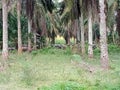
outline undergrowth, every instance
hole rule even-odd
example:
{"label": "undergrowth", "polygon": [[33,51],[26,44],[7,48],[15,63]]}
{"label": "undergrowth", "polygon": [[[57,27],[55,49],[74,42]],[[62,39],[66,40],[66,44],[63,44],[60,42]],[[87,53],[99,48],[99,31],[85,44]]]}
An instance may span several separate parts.
{"label": "undergrowth", "polygon": [[[114,45],[110,44],[112,45],[109,45],[109,55],[110,61],[109,61],[111,69],[107,71],[101,71],[100,67],[95,66],[100,66],[100,60],[99,58],[100,52],[99,48],[94,49],[94,54],[95,56],[93,60],[89,60],[86,55],[83,59],[83,57],[77,54],[72,54],[70,49],[69,47],[64,50],[62,49],[53,48],[49,47],[39,50],[33,51],[30,53],[24,53],[21,55],[17,55],[16,52],[11,53],[10,58],[7,62],[9,66],[5,70],[0,72],[0,90],[120,90],[120,49],[118,46]],[[96,71],[97,72],[92,73],[84,69],[84,67],[80,67],[77,65],[72,63],[72,61],[74,61],[80,63],[84,61],[85,62],[96,67]]]}

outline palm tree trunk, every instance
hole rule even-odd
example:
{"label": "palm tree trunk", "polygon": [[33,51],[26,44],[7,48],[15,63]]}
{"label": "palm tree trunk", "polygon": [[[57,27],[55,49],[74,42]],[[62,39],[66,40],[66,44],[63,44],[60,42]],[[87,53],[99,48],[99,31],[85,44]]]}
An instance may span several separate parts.
{"label": "palm tree trunk", "polygon": [[8,17],[7,4],[7,0],[2,0],[2,5],[3,19],[3,45],[2,56],[4,60],[8,59]]}
{"label": "palm tree trunk", "polygon": [[116,44],[115,34],[116,30],[116,24],[114,24],[113,27],[112,37],[113,39],[113,43]]}
{"label": "palm tree trunk", "polygon": [[67,41],[68,41],[67,45],[70,45],[70,34],[68,29],[68,34]]}
{"label": "palm tree trunk", "polygon": [[79,23],[79,19],[76,19],[75,22],[75,27],[77,32],[75,33],[77,33],[76,38],[77,39],[76,43],[80,43],[80,34]]}
{"label": "palm tree trunk", "polygon": [[119,45],[120,43],[120,9],[118,9],[117,12],[117,20],[116,18],[117,22],[117,30],[119,37]]}
{"label": "palm tree trunk", "polygon": [[53,29],[52,34],[51,40],[52,38],[51,44],[55,44],[55,31]]}
{"label": "palm tree trunk", "polygon": [[37,48],[37,40],[36,31],[34,31],[34,50],[38,49]]}
{"label": "palm tree trunk", "polygon": [[106,33],[107,33],[106,21],[105,8],[105,0],[99,0],[100,10],[100,41],[101,55],[101,64],[104,69],[108,69],[109,67],[108,60],[109,62],[108,52],[107,41],[107,37]]}
{"label": "palm tree trunk", "polygon": [[89,9],[88,23],[88,45],[89,43],[88,48],[88,56],[91,58],[93,58],[93,47],[92,49],[93,43],[93,38],[92,25],[92,16],[91,5]]}
{"label": "palm tree trunk", "polygon": [[28,16],[28,50],[30,53],[32,49],[31,46],[31,20]]}
{"label": "palm tree trunk", "polygon": [[84,26],[83,17],[83,13],[81,13],[80,23],[81,29],[81,51],[83,56],[85,53],[85,45],[84,32],[85,34],[84,30]]}
{"label": "palm tree trunk", "polygon": [[22,52],[22,43],[21,30],[21,24],[20,20],[21,12],[21,7],[20,3],[21,5],[21,0],[18,0],[17,5],[17,14],[18,26],[18,54],[21,54]]}

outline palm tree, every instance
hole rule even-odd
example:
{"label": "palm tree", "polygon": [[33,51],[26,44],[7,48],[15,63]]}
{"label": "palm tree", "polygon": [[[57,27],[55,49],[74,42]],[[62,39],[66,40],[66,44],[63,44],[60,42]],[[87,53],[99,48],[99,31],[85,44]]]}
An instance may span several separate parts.
{"label": "palm tree", "polygon": [[[93,45],[93,37],[92,39],[93,35],[92,32],[93,34],[92,27],[92,22],[93,24],[92,17],[92,5],[90,4],[88,4],[88,55],[91,59],[93,56],[93,47],[92,49]],[[90,2],[90,3],[91,3],[92,2]],[[89,0],[89,1],[90,1],[90,0]]]}
{"label": "palm tree", "polygon": [[32,32],[31,28],[32,30],[31,23],[32,25],[32,20],[28,17],[28,51],[30,52],[32,50],[31,41],[31,30]]}
{"label": "palm tree", "polygon": [[[74,16],[72,12],[73,11],[75,10],[72,10],[73,6],[73,2],[74,4],[73,0],[65,0],[61,3],[60,16],[61,14],[61,19],[62,27],[64,31],[64,38],[66,42],[67,45],[70,45],[70,31],[71,29],[73,33],[75,29],[76,31],[75,27],[74,29],[72,28],[72,29],[70,28],[76,26],[75,25],[75,21],[73,20],[72,19],[73,15]],[[74,25],[71,25],[72,24]],[[70,27],[70,26],[71,26],[72,27]]]}
{"label": "palm tree", "polygon": [[[77,43],[80,43],[80,31],[79,24],[80,10],[80,4],[79,0],[64,0],[63,6],[62,4],[63,9],[61,9],[63,13],[62,12],[61,20],[64,24],[64,27],[68,30],[66,32],[68,33],[65,35],[69,36],[65,38],[67,39],[65,40],[69,41],[70,36],[72,36],[76,38]],[[65,3],[65,8],[63,7],[64,5]],[[72,29],[71,27],[72,25]]]}
{"label": "palm tree", "polygon": [[83,4],[84,6],[83,2],[85,1],[81,0],[80,1],[80,9],[81,13],[80,22],[81,36],[81,52],[83,56],[85,53],[85,38],[84,34],[85,34],[84,21],[84,12],[85,14],[84,9]]}
{"label": "palm tree", "polygon": [[117,14],[116,18],[117,24],[117,29],[119,37],[119,43],[120,41],[120,0],[117,0],[118,3],[117,8]]}
{"label": "palm tree", "polygon": [[2,55],[3,59],[6,59],[4,60],[8,59],[8,11],[7,0],[2,0],[2,8],[3,22],[3,46]]}
{"label": "palm tree", "polygon": [[[96,16],[95,15],[97,5],[96,2],[98,1],[94,0],[83,0],[84,9],[87,10],[85,11],[89,13],[87,13],[88,15],[87,14],[88,20],[88,55],[91,59],[93,56],[93,32],[92,28],[93,24],[93,16]],[[94,15],[93,14],[94,12]]]}
{"label": "palm tree", "polygon": [[33,0],[26,0],[26,12],[28,19],[28,51],[30,52],[32,49],[31,43],[32,45],[31,41],[31,37],[32,25],[32,21],[34,8],[35,1]]}
{"label": "palm tree", "polygon": [[106,2],[105,1],[107,0],[99,0],[100,12],[100,41],[101,55],[101,64],[104,69],[108,69],[109,67],[108,61],[109,61],[108,53],[107,40],[106,31],[107,33],[106,20],[106,12],[105,14],[106,4],[105,6]]}
{"label": "palm tree", "polygon": [[20,19],[21,13],[21,0],[18,0],[17,3],[17,14],[18,26],[18,53],[21,54],[22,52],[22,43],[21,30],[21,23]]}
{"label": "palm tree", "polygon": [[[81,30],[81,52],[83,56],[85,53],[85,45],[84,32],[85,34],[84,29],[84,21],[83,12],[81,12],[80,24]],[[81,11],[83,11],[82,9]]]}
{"label": "palm tree", "polygon": [[[47,33],[49,33],[50,39],[51,37],[54,44],[55,42],[55,34],[54,36],[55,30],[55,23],[56,25],[55,21],[55,17],[53,11],[54,6],[52,0],[47,1],[49,0],[36,0],[34,10],[33,22],[34,26],[33,24],[34,29],[33,33],[34,31],[34,41],[35,39],[36,35],[35,37],[35,32],[38,32],[40,37],[43,38],[41,37],[46,37],[47,35]],[[47,27],[47,25],[49,28],[50,26],[49,31]],[[48,30],[48,32],[46,31]]]}
{"label": "palm tree", "polygon": [[71,19],[72,17],[75,22],[74,28],[77,30],[75,30],[76,32],[76,37],[77,43],[80,43],[80,32],[79,23],[79,19],[81,14],[80,9],[80,4],[79,0],[74,0],[73,5],[72,11],[72,15]]}
{"label": "palm tree", "polygon": [[[88,55],[91,59],[93,56],[93,32],[92,28],[93,24],[92,26],[93,22],[93,17],[95,17],[97,9],[97,0],[81,0],[81,4],[82,2],[81,7],[83,7],[84,11],[82,9],[82,13],[85,12],[83,13],[87,14],[88,20]],[[94,13],[94,14],[93,15],[93,13]]]}

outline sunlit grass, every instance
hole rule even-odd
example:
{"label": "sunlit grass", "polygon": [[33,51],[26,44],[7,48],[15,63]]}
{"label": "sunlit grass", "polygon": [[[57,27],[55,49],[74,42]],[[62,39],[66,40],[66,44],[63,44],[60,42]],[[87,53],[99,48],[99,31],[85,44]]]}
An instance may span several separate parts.
{"label": "sunlit grass", "polygon": [[[66,44],[65,40],[63,36],[60,36],[58,35],[55,40],[56,44]],[[71,44],[75,43],[74,38],[71,38],[70,40]]]}

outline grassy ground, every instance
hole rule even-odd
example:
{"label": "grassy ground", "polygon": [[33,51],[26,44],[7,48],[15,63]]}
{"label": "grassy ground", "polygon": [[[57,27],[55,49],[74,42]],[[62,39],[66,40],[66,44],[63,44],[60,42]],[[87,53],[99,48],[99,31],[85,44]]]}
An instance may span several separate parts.
{"label": "grassy ground", "polygon": [[[8,60],[7,62],[8,66],[5,70],[0,72],[0,90],[120,90],[120,50],[117,46],[111,45],[109,45],[110,63],[110,70],[106,71],[104,71],[100,68],[99,53],[99,49],[95,49],[94,51],[95,55],[94,59],[89,60],[86,55],[84,58],[79,55],[75,54],[71,54],[69,49],[65,50],[56,49],[52,48],[46,48],[41,50],[35,51],[34,50],[31,54],[25,53],[22,54],[24,55],[19,56],[13,52],[10,56],[9,62]],[[88,69],[90,68],[85,69],[88,65],[94,69],[92,72]]]}

